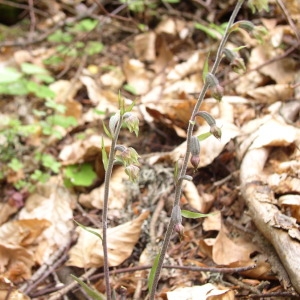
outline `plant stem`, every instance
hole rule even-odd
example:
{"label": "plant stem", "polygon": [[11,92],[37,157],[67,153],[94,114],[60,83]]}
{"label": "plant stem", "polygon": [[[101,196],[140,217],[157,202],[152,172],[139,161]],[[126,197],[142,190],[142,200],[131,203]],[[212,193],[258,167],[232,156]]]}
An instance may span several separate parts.
{"label": "plant stem", "polygon": [[[186,174],[191,147],[191,139],[193,132],[194,126],[194,122],[196,117],[196,113],[198,112],[208,88],[209,88],[209,84],[206,80],[204,84],[200,93],[196,104],[193,110],[190,121],[188,125],[187,134],[187,146],[186,151],[181,169],[179,176],[178,182],[176,184],[175,193],[175,197],[173,207],[179,204],[182,191],[183,176]],[[149,297],[150,300],[154,300],[157,287],[161,271],[166,253],[171,237],[175,223],[171,216],[160,254],[158,263]],[[221,41],[216,55],[216,59],[210,73],[215,74],[218,68],[222,58],[224,48],[230,34],[230,29],[241,7],[245,0],[238,0],[238,1],[231,16],[224,34]]]}
{"label": "plant stem", "polygon": [[111,291],[109,273],[108,248],[107,250],[107,221],[108,209],[109,191],[110,181],[113,167],[114,163],[115,153],[115,149],[117,141],[122,124],[122,116],[120,116],[120,119],[114,133],[114,137],[112,138],[112,142],[109,154],[108,164],[107,165],[107,169],[105,173],[104,190],[104,199],[103,203],[102,222],[103,231],[102,242],[103,248],[104,270],[105,278],[106,292],[106,300],[111,300]]}

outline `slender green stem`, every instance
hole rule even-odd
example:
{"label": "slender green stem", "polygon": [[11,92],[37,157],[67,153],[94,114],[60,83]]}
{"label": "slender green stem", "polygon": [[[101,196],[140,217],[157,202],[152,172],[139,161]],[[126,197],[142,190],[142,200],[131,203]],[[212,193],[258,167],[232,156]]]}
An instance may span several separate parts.
{"label": "slender green stem", "polygon": [[[209,86],[208,82],[205,82],[200,93],[196,104],[195,105],[188,127],[187,132],[187,145],[186,151],[180,173],[178,182],[176,184],[175,193],[175,197],[173,206],[179,205],[180,198],[182,193],[182,189],[183,177],[186,173],[191,149],[191,139],[193,132],[196,115],[204,99],[206,93]],[[160,275],[164,260],[171,237],[175,223],[171,216],[160,254],[159,259],[154,278],[152,287],[150,293],[149,299],[154,300],[157,287]],[[226,29],[223,37],[221,41],[216,55],[216,59],[211,71],[212,74],[215,75],[221,61],[224,48],[230,34],[230,29],[242,5],[245,0],[239,0],[231,16]]]}
{"label": "slender green stem", "polygon": [[109,192],[109,188],[112,171],[114,163],[115,155],[115,149],[117,141],[122,124],[122,116],[120,116],[120,119],[114,133],[114,137],[112,138],[112,142],[109,154],[107,169],[105,173],[104,189],[104,193],[103,210],[102,214],[103,232],[102,241],[103,249],[104,269],[106,289],[106,299],[111,300],[111,291],[109,273],[108,248],[107,250],[107,222],[108,208]]}

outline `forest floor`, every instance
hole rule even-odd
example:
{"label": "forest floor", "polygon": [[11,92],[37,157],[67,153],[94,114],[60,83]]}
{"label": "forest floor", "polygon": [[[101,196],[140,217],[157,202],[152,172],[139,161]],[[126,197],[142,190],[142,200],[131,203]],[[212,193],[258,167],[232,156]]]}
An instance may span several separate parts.
{"label": "forest floor", "polygon": [[[109,259],[111,267],[111,285],[117,299],[147,299],[147,283],[150,269],[162,243],[171,213],[174,197],[174,166],[181,163],[186,150],[186,132],[194,105],[201,90],[205,65],[212,66],[223,33],[236,1],[131,1],[69,1],[65,0],[39,1],[29,0],[22,5],[11,1],[0,1],[0,10],[9,12],[0,16],[0,126],[0,299],[93,299],[70,275],[80,277],[99,292],[105,294],[102,242],[98,237],[80,227],[79,223],[101,233],[105,173],[102,158],[102,143],[109,152],[111,141],[105,133],[103,124],[108,125],[110,116],[118,111],[120,94],[128,105],[135,101],[132,112],[139,117],[139,136],[122,129],[118,144],[134,148],[140,156],[140,178],[135,184],[129,181],[123,167],[117,165],[112,172],[108,217]],[[194,180],[185,182],[180,202],[182,209],[209,215],[199,219],[183,218],[184,234],[181,238],[174,232],[157,290],[157,299],[300,299],[300,88],[300,5],[298,0],[284,1],[269,1],[269,9],[253,13],[245,3],[235,21],[248,20],[257,26],[259,37],[238,29],[231,34],[226,46],[237,55],[238,64],[234,65],[224,58],[216,75],[223,90],[222,101],[216,101],[209,90],[200,109],[210,113],[223,132],[220,139],[210,136],[201,141],[200,164],[195,170],[190,164],[187,173]],[[208,136],[209,126],[197,117],[195,136]]]}

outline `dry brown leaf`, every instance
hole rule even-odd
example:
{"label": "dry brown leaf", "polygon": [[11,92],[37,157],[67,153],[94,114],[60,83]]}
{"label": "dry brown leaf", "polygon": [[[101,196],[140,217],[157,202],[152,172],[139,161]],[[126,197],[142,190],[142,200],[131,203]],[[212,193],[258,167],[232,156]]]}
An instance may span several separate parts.
{"label": "dry brown leaf", "polygon": [[235,299],[234,296],[234,291],[231,290],[226,288],[222,289],[221,289],[210,283],[208,283],[201,286],[185,287],[176,288],[175,290],[166,293],[167,295],[167,299],[170,300],[231,300]]}
{"label": "dry brown leaf", "polygon": [[5,244],[24,246],[23,247],[29,246],[36,242],[37,239],[43,231],[51,225],[51,222],[44,219],[28,219],[26,220],[20,220],[4,223],[0,228],[0,240],[5,242]]}
{"label": "dry brown leaf", "polygon": [[192,207],[198,211],[202,213],[207,213],[211,207],[214,199],[213,194],[203,193],[199,195],[197,188],[193,182],[187,181],[183,183],[183,193],[189,204]]}
{"label": "dry brown leaf", "polygon": [[119,90],[122,86],[125,80],[125,77],[121,68],[122,67],[116,67],[107,73],[103,74],[100,78],[100,80],[103,86],[108,88],[112,90]]}
{"label": "dry brown leaf", "polygon": [[79,163],[94,161],[97,156],[101,155],[101,151],[102,139],[103,137],[104,144],[107,151],[109,150],[109,146],[111,142],[107,137],[98,135],[91,135],[85,139],[76,141],[73,143],[65,146],[61,151],[59,155],[59,159],[62,160],[64,165],[67,165]]}
{"label": "dry brown leaf", "polygon": [[156,35],[154,32],[150,31],[135,36],[134,41],[134,47],[133,47],[135,54],[136,57],[141,61],[151,62],[155,60],[156,56],[155,45]]}
{"label": "dry brown leaf", "polygon": [[40,264],[44,262],[59,248],[69,243],[71,236],[71,231],[75,225],[72,220],[73,216],[73,211],[72,207],[74,199],[70,192],[65,188],[54,178],[46,184],[37,185],[36,193],[33,194],[28,198],[24,207],[20,212],[19,216],[19,220],[36,218],[41,219],[45,219],[51,222],[52,225],[44,231],[40,236],[39,243],[35,252],[35,259]]}
{"label": "dry brown leaf", "polygon": [[35,263],[34,256],[32,252],[18,245],[10,245],[2,242],[0,245],[0,272],[5,275],[9,279],[15,282],[20,282],[25,279],[29,279],[31,275],[31,269]]}
{"label": "dry brown leaf", "polygon": [[189,75],[197,72],[201,73],[200,72],[205,60],[205,56],[203,55],[202,51],[196,51],[184,62],[176,65],[172,70],[168,73],[167,78],[168,81],[176,81],[180,80]]}
{"label": "dry brown leaf", "polygon": [[208,231],[212,230],[219,231],[221,230],[222,222],[222,216],[220,211],[216,211],[218,212],[214,212],[204,219],[203,224],[203,230]]}
{"label": "dry brown leaf", "polygon": [[[108,238],[108,248],[109,266],[117,266],[130,256],[135,245],[139,238],[142,224],[149,214],[149,212],[144,212],[137,218],[132,221],[122,224],[113,228],[109,228],[107,232]],[[74,266],[82,268],[99,267],[103,266],[103,251],[102,242],[99,237],[77,226],[77,231],[80,235],[76,244],[69,252],[69,260],[66,265]],[[96,232],[102,236],[102,230],[88,227],[88,229]]]}
{"label": "dry brown leaf", "polygon": [[300,222],[300,196],[298,195],[293,194],[289,194],[287,195],[286,195],[279,197],[278,201],[281,206],[286,210],[288,210],[291,214],[292,217],[296,219],[299,224]]}
{"label": "dry brown leaf", "polygon": [[257,250],[256,246],[251,243],[247,242],[243,237],[233,238],[228,238],[228,232],[224,225],[222,225],[221,229],[217,237],[213,246],[212,256],[213,260],[216,264],[223,265],[227,265],[236,261],[248,263],[249,262],[251,253]]}
{"label": "dry brown leaf", "polygon": [[250,135],[245,139],[244,139],[239,148],[241,157],[243,156],[247,150],[264,147],[265,146],[287,146],[299,139],[300,135],[300,130],[293,126],[289,125],[279,116],[272,116],[268,115],[260,119],[256,119],[247,123],[242,129],[242,133]]}
{"label": "dry brown leaf", "polygon": [[246,94],[254,99],[255,102],[270,104],[271,104],[278,101],[286,101],[292,98],[294,94],[294,90],[291,86],[290,84],[275,84],[273,85],[268,85],[261,87],[256,88],[249,91]]}
{"label": "dry brown leaf", "polygon": [[[221,127],[222,133],[221,141],[215,138],[216,137],[211,136],[200,143],[201,144],[200,157],[200,162],[199,167],[203,167],[208,165],[213,162],[213,161],[222,151],[228,142],[232,139],[239,135],[240,131],[234,124],[225,120],[221,119],[217,119],[216,122],[219,127]],[[172,161],[176,162],[177,161],[184,156],[186,149],[186,141],[176,148],[170,153],[170,157]],[[205,125],[198,129],[194,134],[196,136],[210,131],[209,126]],[[192,166],[189,162],[189,167],[192,168]]]}
{"label": "dry brown leaf", "polygon": [[[110,182],[109,197],[109,201],[108,205],[109,209],[120,209],[124,208],[125,202],[126,204],[127,194],[126,189],[124,185],[124,181],[129,179],[125,172],[123,167],[117,167],[113,172]],[[81,194],[79,198],[79,202],[83,205],[87,207],[92,207],[96,208],[101,209],[103,208],[104,184],[102,184],[99,188],[95,188],[88,194]]]}
{"label": "dry brown leaf", "polygon": [[12,215],[16,212],[17,212],[19,208],[17,206],[13,205],[10,204],[6,202],[4,203],[1,202],[0,205],[0,225],[7,221],[11,215]]}
{"label": "dry brown leaf", "polygon": [[142,95],[147,93],[150,89],[150,85],[154,74],[151,72],[146,70],[145,66],[141,61],[134,59],[125,58],[124,60],[123,67],[124,73],[128,84],[134,88],[137,95]]}
{"label": "dry brown leaf", "polygon": [[[17,290],[9,279],[2,275],[0,277],[0,299],[15,300],[30,300],[30,298]],[[8,296],[9,294],[9,298]]]}

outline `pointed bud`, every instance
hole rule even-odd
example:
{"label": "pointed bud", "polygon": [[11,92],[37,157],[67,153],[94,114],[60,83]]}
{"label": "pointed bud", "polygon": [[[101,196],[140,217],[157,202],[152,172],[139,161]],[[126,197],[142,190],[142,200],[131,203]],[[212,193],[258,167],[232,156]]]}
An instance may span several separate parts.
{"label": "pointed bud", "polygon": [[235,73],[242,74],[246,71],[246,67],[244,61],[241,57],[236,56],[231,62],[230,65],[232,69]]}
{"label": "pointed bud", "polygon": [[114,139],[115,136],[115,132],[117,127],[120,120],[120,111],[119,111],[114,114],[114,115],[110,117],[109,124],[109,129],[111,134]]}
{"label": "pointed bud", "polygon": [[215,125],[216,123],[215,119],[208,113],[205,111],[199,111],[201,112],[197,112],[195,115],[195,116],[199,116],[203,118],[208,124],[210,126]]}
{"label": "pointed bud", "polygon": [[212,88],[212,97],[218,101],[221,101],[223,96],[224,91],[222,87],[219,85],[218,85]]}
{"label": "pointed bud", "polygon": [[182,224],[181,223],[177,223],[179,224],[176,224],[174,228],[177,233],[178,233],[180,241],[183,239],[184,235],[184,228]]}
{"label": "pointed bud", "polygon": [[191,139],[191,156],[190,161],[194,168],[196,169],[198,166],[200,162],[200,156],[199,158],[200,152],[200,142],[196,136],[192,136]]}
{"label": "pointed bud", "polygon": [[213,134],[217,139],[221,139],[222,133],[221,129],[217,126],[215,125],[211,126],[210,129],[211,134]]}
{"label": "pointed bud", "polygon": [[125,167],[129,165],[134,164],[139,165],[139,161],[138,160],[139,156],[135,149],[131,147],[126,147],[121,145],[117,145],[116,148],[116,150],[120,151],[121,153],[117,155],[116,156],[116,162],[123,164]]}
{"label": "pointed bud", "polygon": [[209,85],[209,87],[213,88],[219,85],[219,82],[215,75],[211,74],[213,73],[208,73],[206,76],[206,81]]}
{"label": "pointed bud", "polygon": [[191,144],[191,154],[194,155],[199,155],[200,153],[200,143],[197,137],[196,136],[192,136],[191,139],[190,146]]}
{"label": "pointed bud", "polygon": [[138,167],[134,165],[128,165],[125,169],[125,173],[129,176],[129,180],[133,182],[136,182],[138,179],[139,171],[140,171],[139,167]]}
{"label": "pointed bud", "polygon": [[254,30],[251,33],[251,34],[258,42],[263,43],[264,39],[264,37],[268,34],[268,30],[263,26],[255,26]]}
{"label": "pointed bud", "polygon": [[175,205],[172,210],[172,212],[171,217],[174,222],[174,224],[181,224],[182,222],[181,210],[179,206],[180,205]]}
{"label": "pointed bud", "polygon": [[246,20],[240,20],[242,21],[235,22],[232,26],[230,30],[232,31],[234,30],[243,29],[250,33],[254,29],[255,25],[251,22]]}
{"label": "pointed bud", "polygon": [[269,11],[268,2],[270,0],[248,0],[248,5],[252,11],[252,13],[255,13],[257,9],[258,13],[259,12],[263,10]]}
{"label": "pointed bud", "polygon": [[123,124],[128,128],[130,132],[135,132],[136,136],[138,136],[139,128],[139,120],[134,114],[130,112],[126,112],[123,117]]}
{"label": "pointed bud", "polygon": [[236,53],[231,50],[227,48],[225,48],[224,47],[223,52],[225,56],[229,61],[230,63],[235,59],[236,55]]}

